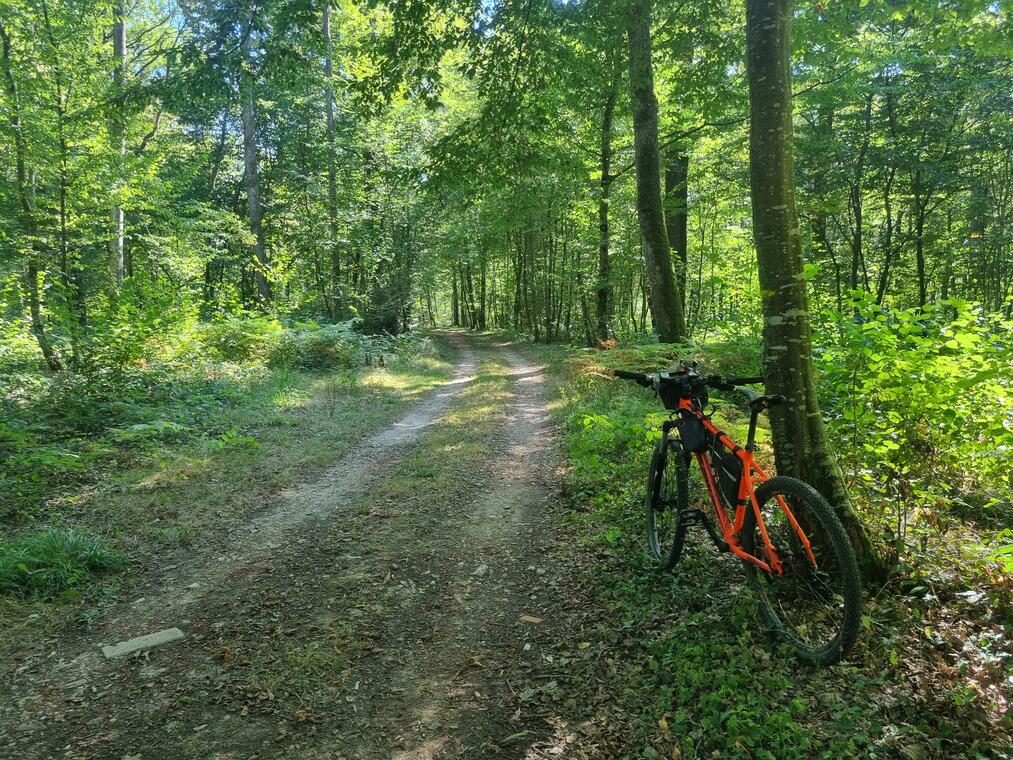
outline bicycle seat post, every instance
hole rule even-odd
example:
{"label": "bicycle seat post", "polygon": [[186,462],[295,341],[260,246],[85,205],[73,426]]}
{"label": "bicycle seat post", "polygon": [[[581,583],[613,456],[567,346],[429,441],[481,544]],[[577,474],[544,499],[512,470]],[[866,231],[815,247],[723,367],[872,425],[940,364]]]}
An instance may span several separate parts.
{"label": "bicycle seat post", "polygon": [[762,409],[762,405],[750,403],[750,409],[751,413],[746,444],[745,449],[752,453],[755,449],[755,439],[758,420],[759,415]]}
{"label": "bicycle seat post", "polygon": [[750,412],[750,419],[746,444],[744,448],[751,452],[755,450],[755,438],[759,414],[766,408],[765,397],[761,394],[750,389],[740,388],[737,390],[744,395],[747,399]]}

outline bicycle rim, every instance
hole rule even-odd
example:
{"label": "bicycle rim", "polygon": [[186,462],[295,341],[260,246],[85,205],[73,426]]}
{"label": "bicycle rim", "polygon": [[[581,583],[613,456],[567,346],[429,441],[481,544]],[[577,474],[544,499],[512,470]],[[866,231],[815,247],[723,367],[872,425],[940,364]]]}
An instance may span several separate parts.
{"label": "bicycle rim", "polygon": [[664,570],[674,566],[680,559],[685,531],[679,500],[678,452],[671,450],[659,448],[655,453],[650,473],[646,506],[650,552]]}
{"label": "bicycle rim", "polygon": [[[787,478],[773,478],[757,490],[757,497],[768,535],[782,564],[783,574],[769,573],[750,565],[750,577],[759,597],[761,612],[768,627],[804,661],[815,664],[833,664],[850,648],[857,636],[859,595],[857,570],[851,546],[838,519],[823,498],[807,484]],[[765,561],[770,559],[755,520],[751,514],[744,525],[743,545],[746,550]],[[780,501],[787,505],[809,541],[812,557],[790,522]]]}

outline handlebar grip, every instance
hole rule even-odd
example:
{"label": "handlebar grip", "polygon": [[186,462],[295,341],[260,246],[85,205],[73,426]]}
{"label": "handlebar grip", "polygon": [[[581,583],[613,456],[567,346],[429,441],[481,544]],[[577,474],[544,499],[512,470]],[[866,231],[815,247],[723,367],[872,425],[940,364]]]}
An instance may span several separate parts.
{"label": "handlebar grip", "polygon": [[763,383],[764,381],[763,376],[747,376],[745,377],[735,377],[723,378],[723,383],[729,385],[743,385]]}
{"label": "handlebar grip", "polygon": [[643,386],[647,386],[651,385],[651,381],[647,374],[643,373],[633,372],[621,370],[614,370],[613,374],[618,378],[632,380]]}

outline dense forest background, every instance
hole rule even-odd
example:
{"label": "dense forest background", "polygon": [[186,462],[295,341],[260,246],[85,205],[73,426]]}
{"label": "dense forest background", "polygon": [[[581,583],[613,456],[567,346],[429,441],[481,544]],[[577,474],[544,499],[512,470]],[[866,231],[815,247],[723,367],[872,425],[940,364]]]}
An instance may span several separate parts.
{"label": "dense forest background", "polygon": [[[0,9],[0,108],[0,265],[7,488],[11,514],[36,505],[52,482],[80,465],[79,432],[105,428],[87,402],[72,415],[86,420],[56,434],[30,410],[57,408],[53,394],[82,394],[95,403],[123,400],[205,358],[314,367],[354,360],[357,337],[439,324],[513,331],[543,342],[600,343],[682,339],[754,370],[759,363],[762,295],[753,248],[749,189],[745,11],[741,2],[690,1],[672,5],[594,1],[327,3],[280,0],[257,3],[2,2]],[[992,505],[1009,485],[1009,330],[1013,296],[1013,135],[1008,14],[1002,3],[802,2],[792,13],[791,47],[796,197],[821,396],[852,483],[906,508],[882,509],[891,540],[901,541],[908,516],[952,499]],[[664,222],[676,282],[654,304],[676,300],[679,312],[660,329],[652,311],[652,252],[641,253],[633,127],[643,91],[630,86],[630,21],[642,20],[657,100]]]}
{"label": "dense forest background", "polygon": [[[623,337],[652,331],[636,226],[624,19],[620,7],[601,2],[439,3],[189,3],[5,2],[2,8],[3,140],[2,219],[5,343],[31,331],[51,370],[109,363],[108,346],[177,331],[180,325],[254,312],[331,322],[360,317],[368,330],[395,332],[438,321],[513,328],[548,341]],[[1010,265],[1011,159],[1008,29],[1001,3],[872,3],[803,3],[794,13],[792,39],[798,200],[816,323],[829,338],[855,298],[892,310],[924,307],[949,299],[973,301],[988,313],[1009,315],[1013,270]],[[687,331],[701,337],[733,323],[740,334],[754,328],[759,311],[748,202],[743,4],[688,2],[655,7],[653,46],[669,238],[684,267]]]}
{"label": "dense forest background", "polygon": [[[520,704],[554,700],[596,712],[602,756],[810,757],[818,745],[831,757],[1001,757],[1009,743],[1013,564],[1013,44],[1006,0],[572,0],[0,0],[0,628],[0,666],[18,674],[27,648],[53,653],[46,636],[93,627],[116,596],[134,592],[168,551],[208,547],[281,493],[309,481],[430,389],[457,382],[461,357],[478,350],[475,388],[379,496],[385,505],[418,493],[416,508],[472,503],[457,471],[485,471],[486,432],[519,398],[500,337],[551,376],[551,408],[566,456],[558,521],[571,535],[568,596],[588,610],[553,665],[563,676],[514,695]],[[682,356],[729,375],[765,373],[767,389],[792,399],[760,426],[760,457],[819,486],[845,521],[869,584],[857,664],[814,674],[771,657],[752,638],[753,599],[728,598],[727,577],[697,560],[678,578],[659,578],[643,560],[643,472],[664,413],[653,397],[613,380],[610,370],[666,367]],[[716,418],[740,439],[748,417],[716,394]],[[93,576],[128,567],[137,572],[88,585]],[[214,642],[225,668],[233,652]]]}

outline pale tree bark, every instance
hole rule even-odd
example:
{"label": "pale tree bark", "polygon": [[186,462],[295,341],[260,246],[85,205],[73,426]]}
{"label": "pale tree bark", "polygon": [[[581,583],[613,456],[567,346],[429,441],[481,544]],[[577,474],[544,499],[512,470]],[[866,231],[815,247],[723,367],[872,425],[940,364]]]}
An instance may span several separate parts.
{"label": "pale tree bark", "polygon": [[328,227],[331,268],[333,311],[335,317],[340,319],[343,314],[343,307],[340,254],[338,242],[337,205],[337,170],[335,113],[336,107],[333,80],[333,44],[330,15],[330,0],[324,0],[323,15],[323,33],[326,45],[326,50],[324,63],[326,103],[326,126],[328,193]]}
{"label": "pale tree bark", "polygon": [[677,293],[662,203],[658,130],[658,106],[653,77],[651,31],[651,0],[632,0],[629,7],[627,32],[629,51],[630,85],[634,127],[634,142],[637,194],[637,207],[642,249],[650,295],[650,306],[655,328],[661,342],[679,342],[686,337],[684,314]]}
{"label": "pale tree bark", "polygon": [[[116,0],[113,7],[112,41],[113,45],[113,78],[115,102],[110,123],[110,135],[115,153],[114,191],[121,188],[123,177],[123,163],[126,151],[124,108],[123,102],[126,73],[126,17],[124,0]],[[123,281],[125,273],[125,216],[123,208],[116,202],[110,212],[110,237],[108,242],[109,270],[109,296],[114,296]]]}
{"label": "pale tree bark", "polygon": [[245,177],[248,204],[249,224],[254,237],[255,272],[258,300],[262,306],[271,301],[271,289],[267,274],[269,270],[262,216],[258,159],[256,140],[256,87],[252,49],[253,19],[252,14],[243,31],[241,46],[242,67],[241,75],[242,118]]}
{"label": "pale tree bark", "polygon": [[9,101],[9,125],[15,140],[15,175],[21,215],[21,225],[28,240],[28,253],[25,276],[25,282],[28,292],[31,329],[48,368],[53,372],[62,371],[63,365],[47,334],[43,317],[40,290],[39,244],[33,192],[28,170],[28,149],[21,118],[20,95],[13,67],[11,38],[8,30],[0,17],[0,60],[3,66],[3,78]]}
{"label": "pale tree bark", "polygon": [[611,184],[614,178],[611,172],[612,156],[612,137],[614,113],[617,96],[616,86],[613,82],[606,93],[603,105],[601,133],[600,166],[601,175],[599,193],[599,242],[598,275],[596,291],[596,330],[598,339],[602,341],[609,339],[609,324],[611,320],[611,276],[609,210]]}
{"label": "pale tree bark", "polygon": [[791,0],[747,0],[747,56],[750,102],[750,177],[754,235],[757,251],[764,320],[764,361],[767,392],[785,396],[787,403],[773,408],[770,412],[777,472],[806,480],[830,500],[847,529],[866,572],[881,575],[883,567],[853,507],[839,464],[831,450],[815,390],[807,293],[794,189],[792,108],[788,42]]}

